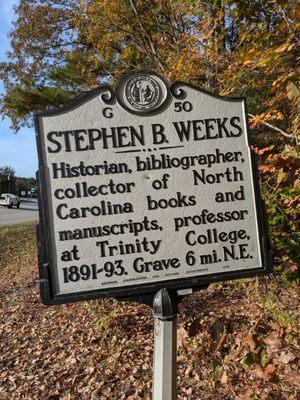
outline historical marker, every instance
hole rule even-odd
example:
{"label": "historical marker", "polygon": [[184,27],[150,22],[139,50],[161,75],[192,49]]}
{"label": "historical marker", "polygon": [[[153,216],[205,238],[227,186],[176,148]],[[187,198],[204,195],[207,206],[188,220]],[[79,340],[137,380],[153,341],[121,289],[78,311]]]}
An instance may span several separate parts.
{"label": "historical marker", "polygon": [[211,282],[265,274],[272,268],[262,203],[260,198],[255,165],[248,142],[245,99],[220,97],[186,83],[177,83],[171,86],[159,75],[150,71],[138,71],[123,76],[114,90],[106,85],[91,91],[65,107],[37,114],[35,118],[39,158],[39,172],[41,221],[39,239],[39,257],[42,301],[47,305],[107,296],[133,296],[156,292],[162,288],[184,289],[204,285]]}

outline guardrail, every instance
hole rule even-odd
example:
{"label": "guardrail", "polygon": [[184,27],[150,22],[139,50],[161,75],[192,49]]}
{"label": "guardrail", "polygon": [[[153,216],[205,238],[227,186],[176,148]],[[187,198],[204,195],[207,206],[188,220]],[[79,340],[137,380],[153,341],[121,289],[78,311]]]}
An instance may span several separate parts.
{"label": "guardrail", "polygon": [[38,203],[38,199],[36,198],[28,198],[20,197],[20,201],[21,203],[23,202],[34,203]]}

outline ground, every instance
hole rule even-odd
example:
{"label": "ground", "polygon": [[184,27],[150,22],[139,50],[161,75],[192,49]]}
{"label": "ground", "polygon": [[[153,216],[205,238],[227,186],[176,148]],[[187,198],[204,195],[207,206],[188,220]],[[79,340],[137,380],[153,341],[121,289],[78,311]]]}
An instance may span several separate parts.
{"label": "ground", "polygon": [[[109,299],[49,307],[44,306],[40,303],[35,242],[35,223],[27,223],[0,229],[0,400],[22,399],[53,400],[92,400],[151,399],[152,373],[153,318],[150,307],[127,302],[122,303]],[[299,384],[299,298],[296,283],[288,281],[284,275],[274,274],[270,277],[216,284],[187,298],[181,303],[178,321],[178,364],[177,379],[179,400],[225,400],[300,399]]]}

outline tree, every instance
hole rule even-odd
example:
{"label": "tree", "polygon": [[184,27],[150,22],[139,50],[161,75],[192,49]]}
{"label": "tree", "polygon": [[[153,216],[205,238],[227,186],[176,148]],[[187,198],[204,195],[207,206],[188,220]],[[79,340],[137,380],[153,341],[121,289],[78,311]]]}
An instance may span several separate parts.
{"label": "tree", "polygon": [[15,175],[15,171],[12,166],[6,165],[2,166],[0,166],[0,177],[6,176],[11,175],[9,176],[13,176]]}
{"label": "tree", "polygon": [[261,2],[254,0],[233,1],[218,0],[203,2],[176,0],[159,1],[123,0],[116,2],[97,0],[86,2],[74,0],[22,0],[15,8],[17,19],[10,34],[12,49],[8,56],[9,61],[1,65],[1,76],[7,89],[3,100],[2,113],[10,117],[15,128],[27,121],[33,110],[61,104],[78,94],[105,81],[113,81],[125,70],[136,68],[150,68],[162,73],[171,80],[180,79],[199,84],[217,92],[248,96],[251,113],[258,116],[253,121],[254,127],[262,121],[276,122],[285,131],[294,134],[299,127],[296,106],[299,96],[296,67],[297,47],[299,24],[299,9],[296,1],[272,0]]}
{"label": "tree", "polygon": [[[293,221],[296,205],[298,181],[297,181],[300,121],[299,114],[299,71],[297,67],[299,60],[300,9],[297,0],[243,0],[239,1],[223,0],[196,1],[192,0],[152,0],[147,2],[140,0],[121,0],[117,1],[95,0],[86,1],[72,0],[20,0],[15,7],[17,18],[10,36],[12,49],[8,56],[8,62],[0,64],[0,74],[6,89],[1,108],[2,115],[10,117],[15,129],[28,122],[33,111],[60,105],[76,95],[104,82],[114,82],[124,70],[143,68],[152,69],[163,74],[169,81],[182,80],[202,86],[220,94],[246,96],[248,101],[252,144],[256,146],[260,158],[264,192],[271,218],[275,220],[273,232],[295,232]],[[281,223],[275,217],[279,210],[283,210],[285,222]]]}
{"label": "tree", "polygon": [[0,193],[14,191],[15,187],[15,171],[12,166],[6,165],[2,165],[4,166],[0,166]]}

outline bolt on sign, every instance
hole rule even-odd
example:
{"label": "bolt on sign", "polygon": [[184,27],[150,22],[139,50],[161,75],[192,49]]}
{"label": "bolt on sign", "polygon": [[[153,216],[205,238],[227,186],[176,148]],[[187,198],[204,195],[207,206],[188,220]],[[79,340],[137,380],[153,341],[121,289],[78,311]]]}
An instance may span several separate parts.
{"label": "bolt on sign", "polygon": [[64,107],[36,114],[35,118],[39,163],[40,206],[39,245],[39,260],[41,296],[45,305],[110,296],[120,297],[148,294],[163,288],[185,289],[223,280],[266,274],[271,268],[271,258],[264,211],[260,197],[255,163],[249,147],[245,99],[221,97],[187,83],[168,84],[162,76],[150,71],[135,71],[121,77],[115,88],[102,86],[87,93]]}

